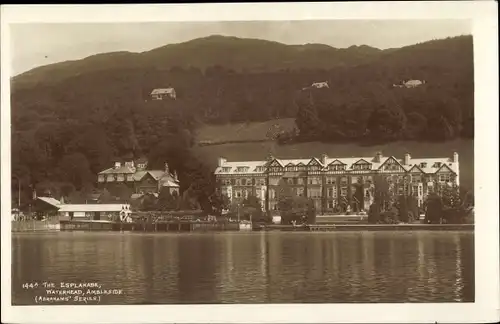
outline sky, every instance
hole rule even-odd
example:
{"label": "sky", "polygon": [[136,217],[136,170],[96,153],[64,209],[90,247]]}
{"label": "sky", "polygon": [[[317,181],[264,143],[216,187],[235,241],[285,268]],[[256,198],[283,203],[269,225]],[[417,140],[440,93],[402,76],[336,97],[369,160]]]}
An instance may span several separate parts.
{"label": "sky", "polygon": [[468,34],[472,33],[470,23],[466,20],[370,20],[340,20],[310,21],[194,22],[159,22],[137,23],[64,23],[11,24],[11,41],[12,75],[16,75],[40,66],[70,60],[76,60],[100,53],[119,51],[142,52],[169,44],[182,42],[197,38],[213,35],[235,36],[245,38],[256,38],[292,44],[320,43],[340,48],[356,45],[368,45],[382,49],[400,47],[430,40]]}

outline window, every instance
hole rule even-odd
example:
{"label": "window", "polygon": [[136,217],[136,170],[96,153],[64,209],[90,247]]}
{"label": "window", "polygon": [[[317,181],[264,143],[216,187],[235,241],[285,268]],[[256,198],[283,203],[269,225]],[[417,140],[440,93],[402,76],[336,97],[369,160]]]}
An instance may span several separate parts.
{"label": "window", "polygon": [[269,185],[274,185],[274,186],[278,185],[280,179],[278,178],[270,178],[269,181]]}
{"label": "window", "polygon": [[346,197],[347,195],[347,187],[342,187],[340,191],[340,193],[342,197]]}
{"label": "window", "polygon": [[422,162],[421,164],[420,162],[420,167],[422,168],[426,168],[427,167],[427,163],[426,162]]}
{"label": "window", "polygon": [[304,196],[304,188],[300,188],[302,187],[298,188],[297,189],[297,196]]}
{"label": "window", "polygon": [[344,171],[346,167],[345,165],[339,164],[329,165],[329,170],[334,171]]}
{"label": "window", "polygon": [[441,167],[441,162],[435,162],[434,166],[433,167],[437,168]]}
{"label": "window", "polygon": [[411,182],[416,183],[421,182],[422,180],[422,179],[421,175],[412,175],[411,178]]}
{"label": "window", "polygon": [[265,168],[261,166],[257,166],[259,167],[256,167],[256,172],[264,172],[265,170]]}
{"label": "window", "polygon": [[293,185],[294,183],[294,179],[292,178],[287,178],[285,179],[288,184]]}
{"label": "window", "polygon": [[315,185],[317,185],[321,184],[321,178],[319,177],[309,177],[308,180],[308,184]]}
{"label": "window", "polygon": [[328,208],[331,209],[335,208],[335,201],[330,200],[329,202],[328,200]]}
{"label": "window", "polygon": [[98,178],[98,182],[104,182],[105,180],[105,179],[104,175],[99,175]]}
{"label": "window", "polygon": [[451,182],[451,175],[449,174],[440,174],[439,177],[439,182]]}
{"label": "window", "polygon": [[352,184],[359,183],[361,178],[356,176],[351,176],[351,182]]}
{"label": "window", "polygon": [[316,165],[311,165],[313,166],[309,166],[309,170],[312,171],[319,171],[320,169],[320,167]]}
{"label": "window", "polygon": [[347,177],[342,177],[340,182],[342,186],[343,185],[347,185]]}
{"label": "window", "polygon": [[353,170],[369,170],[371,169],[371,165],[367,163],[361,163],[357,164],[354,164],[352,167]]}
{"label": "window", "polygon": [[319,188],[309,188],[308,191],[308,197],[315,198],[320,198],[322,196],[321,193],[321,189]]}
{"label": "window", "polygon": [[236,172],[241,173],[243,173],[248,172],[249,168],[250,167],[237,167],[236,170]]}
{"label": "window", "polygon": [[248,193],[246,189],[243,189],[242,192],[242,197],[246,199],[248,197]]}
{"label": "window", "polygon": [[336,178],[334,177],[328,177],[326,178],[326,182],[327,184],[331,184],[335,185],[336,183]]}
{"label": "window", "polygon": [[245,179],[241,179],[241,185],[245,186],[247,184],[247,180]]}
{"label": "window", "polygon": [[235,184],[236,186],[240,186],[241,184],[241,180],[239,179],[235,179]]}
{"label": "window", "polygon": [[227,173],[231,172],[231,169],[233,168],[229,167],[222,167],[222,172]]}
{"label": "window", "polygon": [[303,185],[304,183],[304,179],[302,178],[297,178],[297,184],[299,185]]}
{"label": "window", "polygon": [[241,194],[242,194],[240,190],[236,190],[235,193],[235,197],[237,198],[241,198]]}

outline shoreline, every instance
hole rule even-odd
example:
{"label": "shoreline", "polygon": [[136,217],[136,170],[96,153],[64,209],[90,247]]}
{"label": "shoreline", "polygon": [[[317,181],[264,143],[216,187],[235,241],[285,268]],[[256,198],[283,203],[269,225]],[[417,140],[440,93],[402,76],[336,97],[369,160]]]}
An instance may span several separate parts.
{"label": "shoreline", "polygon": [[242,233],[255,232],[281,231],[290,232],[325,232],[348,231],[356,231],[360,232],[367,231],[373,232],[374,231],[474,231],[476,225],[472,224],[424,224],[420,223],[406,224],[343,224],[327,223],[302,226],[268,224],[269,225],[254,225],[252,229],[239,229],[234,226],[225,226],[222,224],[214,224],[208,227],[197,226],[191,227],[189,223],[185,223],[189,227],[181,226],[176,226],[170,229],[166,228],[162,230],[154,226],[137,223],[124,226],[114,222],[100,221],[96,222],[92,221],[80,221],[70,222],[66,221],[65,224],[44,224],[44,226],[12,226],[11,231],[13,233],[75,231],[92,232],[98,231],[127,232],[145,232],[149,233],[170,232],[182,233],[197,232],[244,232]]}

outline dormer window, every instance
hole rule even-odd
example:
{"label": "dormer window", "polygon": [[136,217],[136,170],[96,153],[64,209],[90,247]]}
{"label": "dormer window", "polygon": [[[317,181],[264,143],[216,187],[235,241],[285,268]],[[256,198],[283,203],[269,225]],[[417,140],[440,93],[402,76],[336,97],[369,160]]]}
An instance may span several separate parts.
{"label": "dormer window", "polygon": [[341,171],[345,170],[346,166],[345,165],[341,165],[335,164],[337,165],[331,165],[329,166],[329,170],[334,171]]}
{"label": "dormer window", "polygon": [[422,168],[426,168],[427,167],[427,163],[426,162],[422,162],[421,164],[420,162],[420,167]]}
{"label": "dormer window", "polygon": [[248,172],[249,168],[250,167],[237,167],[236,172],[241,173],[243,173]]}
{"label": "dormer window", "polygon": [[436,162],[434,165],[434,167],[438,168],[441,167],[441,162]]}
{"label": "dormer window", "polygon": [[228,173],[231,171],[231,167],[222,167],[222,168],[221,172]]}

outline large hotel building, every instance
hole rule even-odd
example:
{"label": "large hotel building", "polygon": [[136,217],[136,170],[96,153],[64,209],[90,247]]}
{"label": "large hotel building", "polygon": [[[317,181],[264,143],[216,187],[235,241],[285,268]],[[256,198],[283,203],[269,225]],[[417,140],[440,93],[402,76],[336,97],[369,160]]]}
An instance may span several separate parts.
{"label": "large hotel building", "polygon": [[307,197],[313,199],[317,212],[323,214],[338,211],[344,212],[348,209],[355,211],[368,210],[374,199],[374,177],[380,176],[388,182],[389,193],[396,195],[412,195],[416,197],[420,207],[429,193],[438,191],[441,186],[459,186],[459,168],[458,153],[453,153],[452,157],[426,158],[413,158],[407,153],[402,159],[378,153],[371,157],[358,157],[338,158],[330,157],[325,154],[318,158],[314,157],[306,159],[281,159],[270,156],[265,160],[257,161],[228,161],[223,158],[219,158],[215,174],[223,194],[227,195],[232,202],[240,202],[250,195],[254,195],[261,200],[263,209],[272,211],[277,209],[279,184],[281,180],[285,181],[295,195]]}

